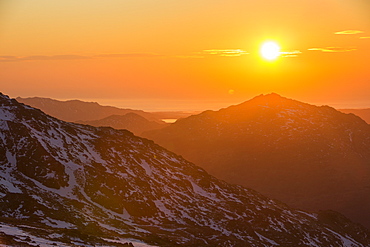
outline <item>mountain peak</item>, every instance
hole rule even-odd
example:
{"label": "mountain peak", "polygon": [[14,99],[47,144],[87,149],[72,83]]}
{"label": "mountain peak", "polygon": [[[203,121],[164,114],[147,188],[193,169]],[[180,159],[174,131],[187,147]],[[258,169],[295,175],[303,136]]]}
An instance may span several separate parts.
{"label": "mountain peak", "polygon": [[11,100],[9,96],[4,94],[1,92],[0,93],[0,99],[3,100]]}
{"label": "mountain peak", "polygon": [[283,102],[285,103],[290,102],[290,103],[294,102],[298,102],[298,101],[287,98],[280,95],[276,93],[272,93],[268,94],[262,94],[251,99],[243,103],[253,103],[262,104],[260,103],[267,104],[277,104]]}
{"label": "mountain peak", "polygon": [[256,97],[274,98],[285,98],[280,95],[274,92],[271,93],[267,94],[262,94]]}
{"label": "mountain peak", "polygon": [[276,93],[271,93],[269,94],[262,94],[255,97],[249,100],[244,102],[237,105],[233,105],[215,112],[215,114],[220,115],[229,116],[230,120],[234,119],[238,119],[249,118],[254,115],[264,115],[270,112],[274,112],[297,111],[302,111],[304,112],[312,110],[313,107],[317,107],[312,105],[295,100],[284,97]]}

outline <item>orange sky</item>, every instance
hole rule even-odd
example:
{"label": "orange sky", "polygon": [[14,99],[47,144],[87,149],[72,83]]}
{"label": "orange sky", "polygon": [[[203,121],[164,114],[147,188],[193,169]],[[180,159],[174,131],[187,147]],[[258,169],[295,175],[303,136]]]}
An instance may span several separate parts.
{"label": "orange sky", "polygon": [[[302,0],[298,1],[194,0],[183,1],[165,0],[65,0],[61,1],[39,0],[0,1],[0,91],[13,97],[20,96],[25,97],[38,96],[62,99],[73,99],[92,100],[105,104],[154,110],[199,110],[226,106],[244,101],[262,93],[276,92],[284,96],[315,104],[329,104],[336,107],[370,107],[370,3],[366,0]],[[284,54],[275,61],[268,62],[259,57],[259,48],[262,42],[273,39],[279,43]]]}

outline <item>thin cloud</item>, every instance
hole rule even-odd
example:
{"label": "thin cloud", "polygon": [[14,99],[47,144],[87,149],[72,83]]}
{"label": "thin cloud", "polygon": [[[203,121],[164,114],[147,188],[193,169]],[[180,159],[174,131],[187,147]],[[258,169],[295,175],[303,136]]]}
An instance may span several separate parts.
{"label": "thin cloud", "polygon": [[370,39],[370,37],[360,37],[360,39]]}
{"label": "thin cloud", "polygon": [[89,56],[71,55],[58,55],[46,56],[40,55],[36,55],[34,56],[26,56],[22,57],[12,56],[0,56],[0,62],[10,62],[29,61],[36,61],[55,60],[72,60],[85,59],[89,59],[93,58]]}
{"label": "thin cloud", "polygon": [[144,58],[151,57],[161,57],[164,55],[161,55],[153,53],[130,53],[124,54],[126,53],[121,54],[117,53],[119,54],[102,54],[94,56],[94,57],[99,58],[141,58],[146,57]]}
{"label": "thin cloud", "polygon": [[179,58],[186,59],[191,58],[189,59],[196,58],[194,59],[204,58],[204,56],[200,55],[180,55],[176,56],[172,56],[175,58]]}
{"label": "thin cloud", "polygon": [[89,59],[110,58],[142,58],[159,57],[163,55],[161,55],[150,53],[130,53],[126,54],[103,54],[90,56],[72,55],[56,55],[46,56],[42,55],[28,56],[21,57],[13,56],[0,56],[0,62],[10,62],[31,61],[38,61],[59,60],[84,60]]}
{"label": "thin cloud", "polygon": [[363,31],[357,30],[345,30],[343,31],[339,31],[334,33],[334,34],[345,35],[351,35],[364,33]]}
{"label": "thin cloud", "polygon": [[349,52],[357,50],[356,48],[351,48],[335,47],[326,47],[322,48],[310,48],[307,50],[312,51],[317,51],[333,53],[342,52]]}
{"label": "thin cloud", "polygon": [[15,59],[18,57],[14,56],[0,56],[0,59]]}
{"label": "thin cloud", "polygon": [[281,52],[279,53],[283,56],[281,57],[296,57],[300,54],[302,53],[302,52],[298,50],[293,50],[295,51],[289,51]]}
{"label": "thin cloud", "polygon": [[249,53],[243,50],[239,49],[212,49],[210,50],[204,50],[203,49],[202,54],[207,55],[225,56],[229,57],[233,57],[245,55],[249,54]]}
{"label": "thin cloud", "polygon": [[71,60],[86,59],[90,59],[92,58],[88,56],[72,55],[53,55],[51,56],[34,56],[22,57],[18,59],[21,60]]}

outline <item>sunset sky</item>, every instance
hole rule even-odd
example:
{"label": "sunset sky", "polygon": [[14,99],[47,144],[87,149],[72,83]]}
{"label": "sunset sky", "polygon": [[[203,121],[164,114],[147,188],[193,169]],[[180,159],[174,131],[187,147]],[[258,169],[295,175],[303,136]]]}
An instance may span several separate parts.
{"label": "sunset sky", "polygon": [[[31,97],[36,96],[60,99],[78,99],[98,102],[102,104],[149,110],[199,110],[214,109],[245,101],[256,95],[275,92],[287,97],[314,104],[328,104],[335,107],[370,107],[370,2],[366,0],[308,0],[288,1],[264,0],[258,1],[236,0],[190,0],[186,1],[166,0],[67,0],[60,1],[39,0],[0,0],[0,91],[13,97]],[[263,42],[270,40],[277,42],[281,48],[281,54],[276,60],[268,61],[261,57],[259,49]]]}

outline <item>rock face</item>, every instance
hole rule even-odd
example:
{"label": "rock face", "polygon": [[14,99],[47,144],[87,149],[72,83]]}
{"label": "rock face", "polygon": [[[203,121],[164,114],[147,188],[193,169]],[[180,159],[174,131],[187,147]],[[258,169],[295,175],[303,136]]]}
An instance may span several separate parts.
{"label": "rock face", "polygon": [[308,213],[290,208],[279,202],[265,197],[253,190],[224,182],[213,177],[202,169],[146,139],[140,138],[125,130],[115,130],[111,128],[100,128],[64,122],[49,116],[39,110],[23,105],[0,94],[0,240],[5,244],[22,246],[28,244],[32,245],[85,246],[121,246],[128,242],[136,246],[146,246],[150,244],[160,246],[331,246],[370,246],[370,233],[364,228],[351,222],[341,215],[331,211]]}
{"label": "rock face", "polygon": [[258,96],[247,102],[216,111],[207,111],[195,116],[180,120],[166,128],[145,133],[144,136],[152,139],[157,143],[202,167],[213,175],[229,182],[243,185],[254,189],[270,197],[281,200],[292,206],[309,210],[318,210],[331,209],[341,212],[355,221],[370,227],[370,125],[358,117],[352,114],[345,114],[327,106],[318,107],[282,97],[276,94]]}
{"label": "rock face", "polygon": [[128,113],[125,115],[112,115],[108,117],[99,120],[83,121],[75,121],[78,123],[90,125],[98,127],[111,127],[117,129],[126,129],[132,132],[136,135],[141,135],[145,131],[163,128],[167,125],[163,123],[162,124],[154,121],[150,121],[143,117],[135,113]]}

